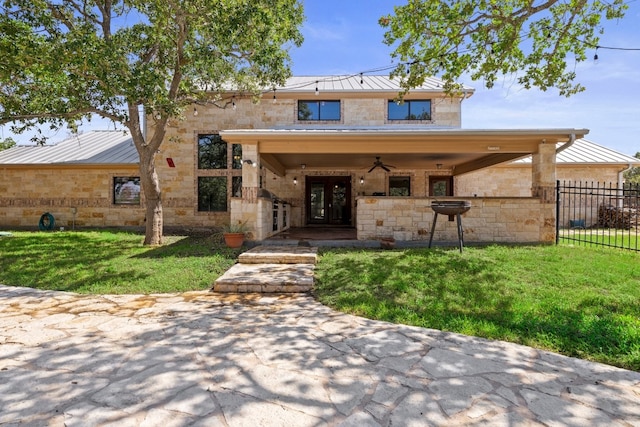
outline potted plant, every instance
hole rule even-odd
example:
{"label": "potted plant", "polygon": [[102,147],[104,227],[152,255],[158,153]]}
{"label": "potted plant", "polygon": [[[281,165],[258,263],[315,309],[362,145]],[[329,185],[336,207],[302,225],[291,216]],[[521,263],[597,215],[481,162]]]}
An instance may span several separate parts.
{"label": "potted plant", "polygon": [[223,227],[223,237],[226,245],[230,248],[238,248],[242,246],[244,242],[245,235],[246,229],[246,220],[245,222],[231,223]]}

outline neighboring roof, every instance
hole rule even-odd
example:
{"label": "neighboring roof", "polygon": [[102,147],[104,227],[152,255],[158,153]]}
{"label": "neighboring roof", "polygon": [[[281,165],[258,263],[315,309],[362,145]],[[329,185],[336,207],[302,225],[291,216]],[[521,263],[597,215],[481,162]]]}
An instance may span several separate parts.
{"label": "neighboring roof", "polygon": [[[389,76],[379,75],[338,75],[336,76],[297,76],[287,79],[285,86],[277,89],[280,92],[306,92],[315,91],[316,87],[320,93],[325,91],[330,92],[374,92],[378,91],[387,92],[398,92],[402,90],[399,84],[400,80],[396,78],[392,80]],[[442,92],[444,83],[442,80],[432,77],[426,79],[424,83],[419,87],[412,89],[412,92],[419,91]],[[463,89],[467,96],[474,92],[473,88],[465,85]]]}
{"label": "neighboring roof", "polygon": [[131,136],[123,131],[91,131],[70,138],[54,145],[36,146],[18,146],[0,152],[0,165],[7,164],[17,165],[21,164],[56,165],[81,164],[87,165],[108,164],[139,164],[139,158]]}
{"label": "neighboring roof", "polygon": [[[556,155],[556,163],[587,164],[629,164],[640,165],[640,159],[618,152],[614,150],[597,144],[591,141],[584,139],[577,139],[573,144]],[[513,162],[515,164],[527,164],[531,163],[531,157],[526,157]]]}

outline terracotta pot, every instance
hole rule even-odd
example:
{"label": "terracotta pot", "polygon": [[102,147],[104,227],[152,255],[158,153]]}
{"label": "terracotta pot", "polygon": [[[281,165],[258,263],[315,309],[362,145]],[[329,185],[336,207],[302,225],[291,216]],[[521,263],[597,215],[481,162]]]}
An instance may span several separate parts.
{"label": "terracotta pot", "polygon": [[237,248],[241,247],[244,241],[244,233],[223,233],[224,241],[225,239],[225,244],[230,248]]}

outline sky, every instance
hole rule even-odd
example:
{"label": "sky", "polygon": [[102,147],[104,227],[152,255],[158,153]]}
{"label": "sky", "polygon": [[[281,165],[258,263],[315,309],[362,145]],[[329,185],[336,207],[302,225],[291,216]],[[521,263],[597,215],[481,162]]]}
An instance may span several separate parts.
{"label": "sky", "polygon": [[[468,129],[492,129],[511,128],[528,129],[563,128],[590,129],[586,139],[629,155],[640,153],[640,51],[598,49],[598,61],[589,60],[578,65],[576,69],[578,81],[588,89],[567,99],[552,88],[545,92],[534,89],[528,90],[519,87],[513,78],[506,78],[491,89],[484,88],[483,82],[464,78],[461,82],[475,89],[475,94],[462,104],[462,127]],[[390,48],[382,42],[384,31],[378,24],[379,17],[393,12],[393,5],[404,4],[404,0],[304,0],[306,20],[302,29],[305,40],[302,46],[291,50],[293,74],[297,76],[312,75],[351,75],[392,65]],[[625,19],[604,22],[605,32],[600,39],[600,46],[640,49],[640,0],[630,0]],[[90,124],[82,125],[81,130],[114,128],[112,123],[93,119]],[[6,127],[0,130],[0,137],[12,137],[21,144],[28,143],[31,134],[13,136]],[[68,137],[68,132],[48,133],[52,144]],[[588,54],[591,59],[595,51]]]}

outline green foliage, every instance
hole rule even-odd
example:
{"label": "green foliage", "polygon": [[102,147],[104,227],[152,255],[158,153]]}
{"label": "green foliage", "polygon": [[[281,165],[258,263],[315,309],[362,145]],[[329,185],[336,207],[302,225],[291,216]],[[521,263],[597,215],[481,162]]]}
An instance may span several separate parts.
{"label": "green foliage", "polygon": [[0,140],[0,151],[8,149],[13,147],[16,146],[16,142],[10,137],[7,138],[3,140]]}
{"label": "green foliage", "polygon": [[[626,183],[633,184],[640,184],[640,167],[634,167],[624,173],[624,178]],[[634,157],[640,159],[640,152],[637,152]]]}
{"label": "green foliage", "polygon": [[514,342],[640,371],[640,289],[637,285],[640,280],[639,254],[627,251],[561,246],[511,247],[492,246],[484,248],[468,248],[461,254],[456,250],[433,250],[421,249],[388,251],[328,250],[322,253],[316,271],[316,294],[320,301],[336,309],[370,318]]}
{"label": "green foliage", "polygon": [[484,80],[486,87],[491,88],[501,74],[518,74],[518,82],[526,88],[538,87],[544,91],[555,86],[561,95],[569,96],[585,89],[575,81],[575,63],[587,60],[587,49],[596,49],[602,31],[601,20],[622,18],[627,7],[624,0],[604,1],[600,0],[560,2],[534,2],[523,0],[493,1],[462,0],[453,2],[445,2],[438,0],[409,0],[406,5],[395,7],[395,13],[381,18],[379,24],[388,30],[383,41],[396,49],[391,56],[400,62],[392,74],[400,78],[405,90],[421,85],[428,76],[441,75],[446,84],[445,89],[453,93],[461,88],[455,83],[464,74],[468,72],[473,80]]}
{"label": "green foliage", "polygon": [[[17,123],[12,130],[19,132],[39,124],[48,123],[54,128],[67,124],[74,128],[80,119],[98,115],[122,124],[129,130],[140,157],[141,185],[145,196],[147,224],[145,244],[162,244],[162,194],[155,167],[155,157],[164,139],[169,119],[181,117],[186,106],[194,102],[209,103],[223,107],[222,93],[231,90],[256,95],[266,87],[282,85],[290,74],[288,49],[303,42],[299,27],[303,20],[303,9],[297,0],[4,0],[0,5],[0,57],[4,58],[0,70],[0,124]],[[145,135],[141,113],[142,106],[149,116],[152,129]]]}
{"label": "green foliage", "polygon": [[166,245],[159,247],[142,246],[142,236],[132,233],[103,231],[67,232],[42,232],[38,233],[14,232],[12,237],[0,237],[0,284],[31,287],[35,288],[98,294],[116,294],[178,292],[209,289],[216,279],[235,263],[238,253],[225,247],[219,235],[203,236],[168,236]]}

